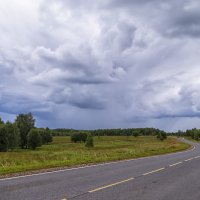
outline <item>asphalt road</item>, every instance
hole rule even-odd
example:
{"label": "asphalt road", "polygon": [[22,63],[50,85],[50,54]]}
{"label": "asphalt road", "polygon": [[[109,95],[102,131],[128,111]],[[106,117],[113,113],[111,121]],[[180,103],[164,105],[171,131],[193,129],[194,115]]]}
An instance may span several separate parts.
{"label": "asphalt road", "polygon": [[178,153],[139,159],[124,161],[103,164],[92,166],[71,169],[54,172],[40,174],[13,178],[3,179],[0,180],[0,200],[71,200],[69,199],[78,200],[196,200],[200,199],[200,145],[195,143],[190,142],[194,147],[193,149],[183,152]]}

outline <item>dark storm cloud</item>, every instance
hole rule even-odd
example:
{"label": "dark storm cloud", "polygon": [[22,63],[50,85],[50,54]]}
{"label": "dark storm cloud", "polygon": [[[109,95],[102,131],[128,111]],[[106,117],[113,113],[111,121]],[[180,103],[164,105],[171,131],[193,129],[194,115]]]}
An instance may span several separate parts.
{"label": "dark storm cloud", "polygon": [[92,93],[91,94],[92,88],[82,88],[82,90],[79,90],[80,86],[74,86],[74,88],[73,89],[69,88],[61,89],[56,89],[53,91],[51,93],[48,97],[49,101],[59,105],[60,104],[69,104],[82,109],[91,109],[98,110],[105,109],[106,105],[106,102],[104,98],[100,95],[94,92]]}
{"label": "dark storm cloud", "polygon": [[[200,37],[200,7],[197,1],[190,0],[190,1],[181,0],[174,1],[170,0],[170,1],[146,0],[132,0],[134,1],[128,0],[123,1],[117,0],[113,0],[108,3],[108,5],[111,9],[114,8],[123,9],[121,8],[127,9],[128,12],[134,12],[144,14],[142,17],[146,19],[150,23],[160,32],[170,37],[179,37],[183,36],[192,37]],[[144,11],[148,11],[148,13],[143,13]]]}
{"label": "dark storm cloud", "polygon": [[105,103],[98,100],[99,99],[94,99],[94,98],[90,96],[91,97],[81,97],[73,99],[70,99],[69,103],[72,105],[82,109],[91,109],[100,110],[105,108]]}
{"label": "dark storm cloud", "polygon": [[188,114],[190,113],[186,114],[188,113],[182,113],[178,115],[164,115],[164,114],[153,118],[157,119],[161,119],[172,118],[193,118],[200,117],[200,113],[198,114],[199,113],[194,113]]}
{"label": "dark storm cloud", "polygon": [[[155,126],[170,129],[171,118],[175,121],[173,129],[179,128],[182,119],[199,117],[200,107],[199,56],[200,52],[198,42],[200,31],[200,6],[197,0],[160,1],[156,0],[99,0],[95,1],[89,0],[66,1],[62,0],[49,0],[23,1],[19,4],[16,0],[9,0],[0,4],[0,35],[1,39],[0,46],[0,112],[12,114],[23,112],[32,112],[39,118],[53,126],[66,126],[66,120],[76,128],[91,128],[145,126]],[[189,119],[188,126],[193,125]],[[59,121],[52,122],[54,118]]]}
{"label": "dark storm cloud", "polygon": [[193,38],[198,37],[200,37],[200,8],[199,6],[191,7],[187,7],[187,3],[185,6],[180,5],[175,7],[173,7],[167,12],[171,13],[171,16],[165,16],[163,25],[162,30],[165,34],[171,37],[180,37],[184,36]]}
{"label": "dark storm cloud", "polygon": [[129,8],[131,5],[131,7],[134,6],[145,6],[151,4],[153,6],[155,6],[156,3],[159,3],[159,0],[122,0],[124,1],[118,0],[110,0],[112,1],[107,1],[106,5],[111,7],[109,8],[117,7],[121,8],[122,7]]}
{"label": "dark storm cloud", "polygon": [[33,98],[29,97],[26,95],[14,93],[9,93],[11,94],[5,93],[1,93],[0,100],[0,108],[1,112],[3,112],[11,114],[17,114],[22,112],[26,113],[29,112],[36,113],[42,115],[46,115],[46,113],[49,113],[49,107],[46,103],[42,103],[41,101],[34,100]]}

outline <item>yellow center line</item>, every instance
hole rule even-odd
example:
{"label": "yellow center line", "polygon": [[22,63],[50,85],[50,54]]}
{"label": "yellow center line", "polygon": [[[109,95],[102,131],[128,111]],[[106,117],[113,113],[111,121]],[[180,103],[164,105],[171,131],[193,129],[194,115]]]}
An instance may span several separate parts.
{"label": "yellow center line", "polygon": [[159,168],[161,169],[154,170],[143,174],[144,176],[147,175],[160,171],[166,169],[164,168]]}
{"label": "yellow center line", "polygon": [[170,167],[175,166],[181,164],[182,164],[182,162],[179,162],[169,165]]}
{"label": "yellow center line", "polygon": [[185,162],[193,160],[195,158],[190,158],[183,161],[185,161]]}
{"label": "yellow center line", "polygon": [[105,186],[95,189],[89,191],[87,192],[91,193],[101,190],[114,186],[127,182],[132,180],[135,178],[131,178],[118,182]]}

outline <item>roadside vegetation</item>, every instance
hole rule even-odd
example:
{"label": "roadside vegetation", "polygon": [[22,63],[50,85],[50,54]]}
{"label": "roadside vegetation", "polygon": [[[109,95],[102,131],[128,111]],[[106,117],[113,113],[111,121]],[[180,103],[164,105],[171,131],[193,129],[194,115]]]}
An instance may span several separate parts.
{"label": "roadside vegetation", "polygon": [[93,137],[95,146],[92,148],[86,148],[84,142],[72,143],[70,136],[58,136],[53,138],[53,142],[47,145],[43,145],[35,150],[29,149],[16,149],[15,151],[5,152],[0,152],[0,175],[18,172],[23,172],[31,170],[36,170],[40,169],[67,166],[69,167],[92,163],[97,163],[111,161],[127,159],[155,155],[168,153],[180,151],[188,148],[189,145],[179,142],[175,137],[169,137],[163,141],[159,140],[154,136],[142,136],[138,137],[130,136],[128,138],[125,136],[109,136]]}
{"label": "roadside vegetation", "polygon": [[181,137],[185,137],[190,140],[195,141],[199,141],[200,143],[200,129],[195,128],[188,130],[184,131],[180,131],[179,129],[179,131],[175,133],[172,133],[170,134],[176,136]]}
{"label": "roadside vegetation", "polygon": [[24,149],[29,149],[27,148],[35,149],[40,146],[44,144],[46,144],[52,142],[52,134],[51,134],[49,129],[48,128],[44,129],[43,128],[39,129],[35,127],[35,120],[30,112],[27,114],[19,114],[16,118],[14,122],[15,123],[12,123],[8,121],[5,123],[0,119],[0,152],[6,152],[10,150],[12,151],[19,148]]}
{"label": "roadside vegetation", "polygon": [[153,128],[139,128],[117,129],[107,129],[91,130],[87,130],[79,131],[71,129],[62,129],[52,130],[41,128],[35,128],[35,120],[30,112],[27,114],[19,114],[16,118],[14,122],[12,123],[8,121],[5,123],[0,119],[0,152],[12,151],[19,148],[24,149],[32,149],[34,150],[44,144],[48,144],[48,143],[52,142],[52,136],[71,136],[71,141],[75,143],[80,142],[84,142],[86,147],[94,147],[93,137],[97,135],[100,139],[100,136],[124,136],[128,137],[133,136],[137,137],[140,136],[145,136],[153,135],[162,141],[167,139],[167,133],[161,130]]}
{"label": "roadside vegetation", "polygon": [[[51,130],[48,128],[39,128],[35,127],[35,120],[31,113],[26,114],[19,114],[13,123],[9,122],[3,122],[0,117],[0,175],[12,173],[23,172],[31,170],[36,170],[66,166],[69,167],[92,163],[97,163],[111,161],[134,158],[169,153],[187,149],[189,145],[180,142],[174,137],[168,137],[167,133],[161,130],[153,128],[138,128],[116,129],[81,130],[67,129],[57,129]],[[196,131],[193,137],[196,138]]]}

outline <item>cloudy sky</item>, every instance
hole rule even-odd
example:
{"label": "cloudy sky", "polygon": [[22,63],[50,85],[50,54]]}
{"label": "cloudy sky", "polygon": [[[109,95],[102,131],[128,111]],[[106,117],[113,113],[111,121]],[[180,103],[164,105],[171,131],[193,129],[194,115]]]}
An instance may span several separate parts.
{"label": "cloudy sky", "polygon": [[0,0],[0,116],[5,120],[13,120],[17,114],[31,112],[37,120],[37,126],[61,127],[82,129],[103,128],[134,127],[155,127],[170,131],[195,127],[200,127],[200,5],[199,0],[75,0]]}

